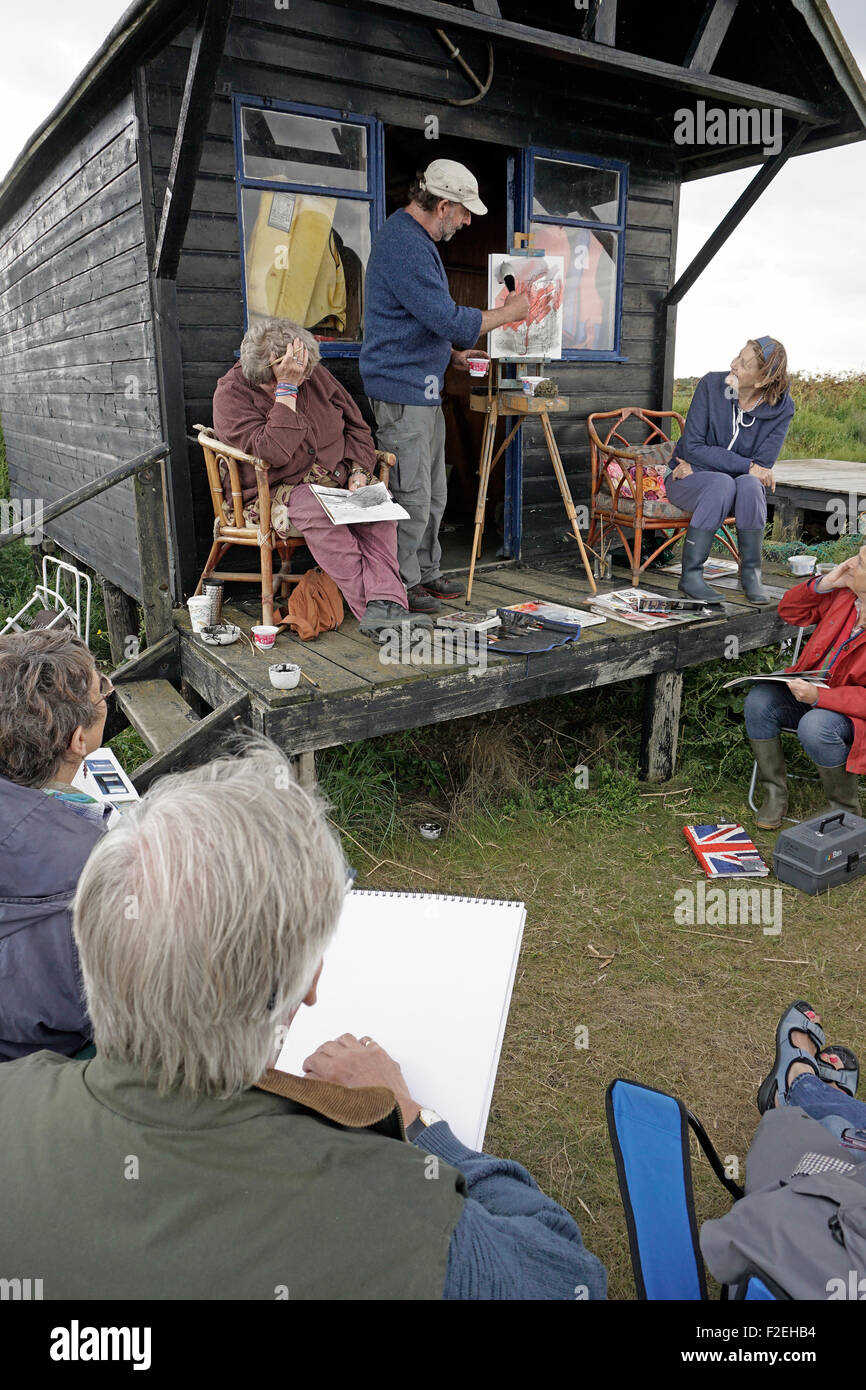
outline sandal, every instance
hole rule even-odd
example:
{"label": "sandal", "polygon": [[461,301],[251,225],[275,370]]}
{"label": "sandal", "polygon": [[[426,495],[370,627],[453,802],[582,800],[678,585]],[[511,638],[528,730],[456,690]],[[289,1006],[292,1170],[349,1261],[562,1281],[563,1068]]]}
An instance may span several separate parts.
{"label": "sandal", "polygon": [[776,1047],[773,1067],[760,1086],[757,1096],[757,1105],[761,1115],[774,1107],[777,1093],[784,1097],[787,1091],[787,1077],[790,1066],[795,1062],[805,1062],[816,1075],[820,1075],[816,1057],[795,1047],[790,1040],[790,1033],[794,1030],[804,1031],[815,1044],[818,1052],[824,1050],[826,1039],[817,1013],[807,1001],[800,1000],[793,1003],[781,1017],[776,1032]]}
{"label": "sandal", "polygon": [[832,1045],[819,1052],[816,1062],[819,1076],[825,1082],[834,1083],[852,1097],[856,1096],[859,1081],[860,1069],[859,1059],[851,1049],[841,1045]]}

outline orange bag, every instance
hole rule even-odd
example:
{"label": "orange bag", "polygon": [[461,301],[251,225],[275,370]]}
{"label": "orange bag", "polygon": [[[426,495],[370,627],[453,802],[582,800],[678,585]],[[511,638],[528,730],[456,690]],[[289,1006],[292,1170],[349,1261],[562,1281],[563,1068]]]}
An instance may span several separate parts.
{"label": "orange bag", "polygon": [[338,628],[345,616],[342,596],[335,582],[318,567],[306,572],[290,591],[286,615],[280,619],[279,625],[291,627],[303,641],[315,639],[320,633]]}

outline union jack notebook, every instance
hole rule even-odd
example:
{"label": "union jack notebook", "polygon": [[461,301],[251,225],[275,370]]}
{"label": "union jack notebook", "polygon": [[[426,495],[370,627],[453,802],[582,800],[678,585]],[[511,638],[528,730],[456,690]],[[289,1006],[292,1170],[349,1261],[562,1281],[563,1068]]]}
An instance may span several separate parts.
{"label": "union jack notebook", "polygon": [[768,876],[769,869],[754,844],[741,825],[737,824],[684,826],[684,834],[707,877],[711,879],[730,876]]}

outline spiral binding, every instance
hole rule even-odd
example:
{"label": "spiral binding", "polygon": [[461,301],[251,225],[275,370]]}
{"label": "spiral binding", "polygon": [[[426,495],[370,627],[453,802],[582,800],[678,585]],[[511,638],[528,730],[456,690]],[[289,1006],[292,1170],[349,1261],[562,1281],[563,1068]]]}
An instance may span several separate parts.
{"label": "spiral binding", "polygon": [[407,899],[423,901],[436,901],[452,903],[467,903],[479,905],[503,907],[509,906],[518,907],[526,906],[519,900],[501,900],[442,894],[430,894],[382,890],[352,889],[352,897],[382,897],[396,899]]}

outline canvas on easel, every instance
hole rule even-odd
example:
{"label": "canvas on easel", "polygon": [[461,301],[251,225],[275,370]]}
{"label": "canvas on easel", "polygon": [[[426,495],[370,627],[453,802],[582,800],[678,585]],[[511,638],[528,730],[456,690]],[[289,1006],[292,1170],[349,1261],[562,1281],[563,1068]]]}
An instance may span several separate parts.
{"label": "canvas on easel", "polygon": [[491,358],[517,361],[540,360],[554,361],[561,358],[562,348],[564,282],[564,260],[563,256],[529,255],[512,252],[493,253],[488,256],[488,308],[493,309],[503,306],[510,291],[508,281],[513,276],[515,294],[526,293],[530,302],[530,314],[525,322],[504,325],[490,332],[488,349]]}

